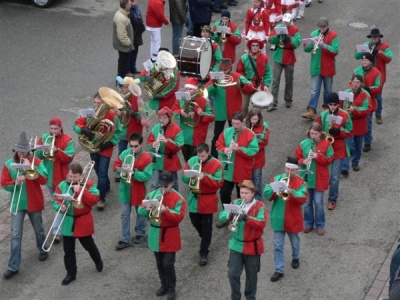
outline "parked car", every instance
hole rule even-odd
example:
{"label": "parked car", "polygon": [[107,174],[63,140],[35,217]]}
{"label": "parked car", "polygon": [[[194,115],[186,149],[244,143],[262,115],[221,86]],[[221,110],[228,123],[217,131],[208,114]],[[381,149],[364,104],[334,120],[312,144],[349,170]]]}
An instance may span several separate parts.
{"label": "parked car", "polygon": [[50,6],[53,2],[53,0],[32,0],[33,5],[40,8],[46,8]]}

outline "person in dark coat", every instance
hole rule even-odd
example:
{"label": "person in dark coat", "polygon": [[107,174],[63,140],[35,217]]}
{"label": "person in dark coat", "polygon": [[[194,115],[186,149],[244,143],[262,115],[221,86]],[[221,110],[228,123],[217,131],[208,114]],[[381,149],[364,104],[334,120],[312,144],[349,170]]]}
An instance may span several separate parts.
{"label": "person in dark coat", "polygon": [[188,0],[189,6],[190,17],[192,21],[193,25],[193,36],[197,37],[201,37],[201,29],[204,25],[208,25],[209,27],[211,20],[211,9],[210,11],[211,0]]}
{"label": "person in dark coat", "polygon": [[132,4],[129,15],[130,20],[133,27],[134,45],[134,50],[131,52],[129,62],[129,69],[130,73],[134,74],[135,73],[140,73],[137,68],[136,65],[136,61],[138,53],[139,47],[139,46],[143,45],[142,33],[145,31],[145,26],[143,22],[143,20],[140,9],[139,10],[138,0],[132,0],[131,2]]}

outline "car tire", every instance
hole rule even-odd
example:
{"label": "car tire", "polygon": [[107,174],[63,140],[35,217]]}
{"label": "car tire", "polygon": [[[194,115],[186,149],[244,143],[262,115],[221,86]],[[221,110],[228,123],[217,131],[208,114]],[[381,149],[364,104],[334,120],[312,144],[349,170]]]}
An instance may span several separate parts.
{"label": "car tire", "polygon": [[48,8],[53,2],[53,0],[32,0],[33,5],[40,8]]}

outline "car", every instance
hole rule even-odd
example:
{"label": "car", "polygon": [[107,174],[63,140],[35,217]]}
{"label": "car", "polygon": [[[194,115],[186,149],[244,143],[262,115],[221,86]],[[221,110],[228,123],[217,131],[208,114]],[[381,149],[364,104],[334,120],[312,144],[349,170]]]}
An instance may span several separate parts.
{"label": "car", "polygon": [[32,0],[33,5],[40,8],[46,8],[52,5],[53,1],[54,0]]}

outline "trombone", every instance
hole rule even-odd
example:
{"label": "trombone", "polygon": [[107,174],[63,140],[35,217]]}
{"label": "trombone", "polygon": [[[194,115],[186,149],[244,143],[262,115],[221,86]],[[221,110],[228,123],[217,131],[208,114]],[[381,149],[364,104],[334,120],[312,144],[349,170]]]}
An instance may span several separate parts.
{"label": "trombone", "polygon": [[288,188],[284,190],[280,190],[279,195],[282,199],[282,200],[286,201],[288,200],[290,195],[289,193],[289,189],[290,177],[288,176],[283,178],[282,177],[281,181],[286,183],[287,187]]}
{"label": "trombone", "polygon": [[231,223],[232,224],[229,224],[228,228],[231,232],[235,232],[239,229],[238,228],[237,222],[238,224],[240,214],[242,214],[243,209],[245,205],[245,199],[241,199],[240,208],[240,213],[236,214],[233,219]]}
{"label": "trombone", "polygon": [[321,32],[317,39],[315,44],[314,45],[312,52],[312,54],[316,54],[318,49],[319,49],[319,44],[323,38],[324,37],[322,32]]}
{"label": "trombone", "polygon": [[159,194],[155,196],[155,200],[159,201],[159,203],[157,207],[152,207],[150,211],[149,212],[149,218],[150,218],[152,222],[159,224],[161,223],[161,209],[163,201],[164,195],[164,188],[162,191],[162,194]]}
{"label": "trombone", "polygon": [[31,144],[33,148],[32,149],[33,154],[32,157],[32,161],[30,167],[26,170],[24,171],[24,175],[26,179],[30,180],[34,180],[38,178],[39,177],[39,173],[35,170],[35,157],[36,157],[35,153],[37,145],[37,136],[33,137],[35,138],[31,138],[30,143]]}
{"label": "trombone", "polygon": [[[189,185],[190,190],[191,188],[191,192],[196,193],[200,193],[200,178],[190,178]],[[197,170],[199,173],[199,175],[202,171],[202,163],[200,159],[199,162],[194,164],[193,165],[191,169],[193,170]]]}
{"label": "trombone", "polygon": [[[46,139],[44,143],[45,145],[49,145],[51,146],[43,151],[43,155],[47,161],[54,162],[55,160],[54,154],[55,144],[55,139],[56,139],[55,135],[49,135]],[[49,143],[49,138],[52,141],[50,142]]]}
{"label": "trombone", "polygon": [[[15,211],[12,210],[13,204],[15,200],[15,196],[17,187],[18,186],[17,181],[18,177],[20,176],[23,171],[23,169],[18,168],[14,185],[13,194],[10,205],[10,213],[14,215],[14,216],[17,215],[22,191],[24,181],[21,182],[19,190],[17,203]],[[20,160],[20,165],[22,162],[22,160]]]}
{"label": "trombone", "polygon": [[[125,171],[121,171],[120,177],[127,185],[131,185],[132,184],[131,181],[134,170],[135,159],[134,155],[133,155],[130,154],[125,156],[122,166],[125,167],[129,167],[129,170]],[[129,165],[128,162],[127,162],[129,158],[131,158],[131,162]]]}

